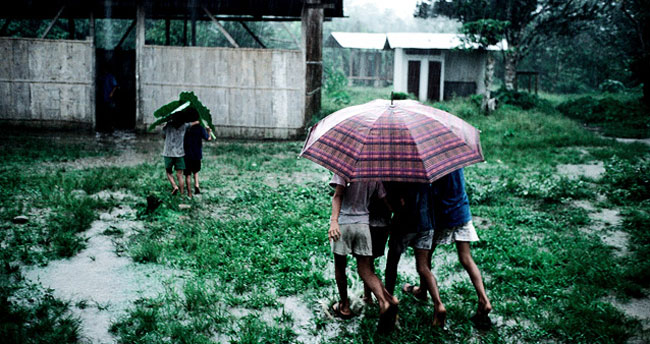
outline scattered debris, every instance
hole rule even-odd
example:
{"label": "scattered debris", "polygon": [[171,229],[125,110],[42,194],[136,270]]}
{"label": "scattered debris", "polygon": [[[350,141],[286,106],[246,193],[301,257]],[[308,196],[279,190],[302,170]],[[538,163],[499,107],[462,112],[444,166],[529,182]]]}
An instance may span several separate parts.
{"label": "scattered debris", "polygon": [[23,215],[19,215],[21,216],[17,216],[12,219],[12,222],[16,224],[23,224],[28,222],[29,221],[28,217],[27,217]]}

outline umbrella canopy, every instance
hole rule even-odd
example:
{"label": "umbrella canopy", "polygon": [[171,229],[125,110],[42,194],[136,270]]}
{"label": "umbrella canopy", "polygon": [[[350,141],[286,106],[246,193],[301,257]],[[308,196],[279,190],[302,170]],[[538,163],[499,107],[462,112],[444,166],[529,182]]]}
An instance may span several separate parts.
{"label": "umbrella canopy", "polygon": [[395,101],[375,100],[365,104],[345,108],[326,117],[311,128],[300,155],[321,165],[342,177],[347,181],[396,181],[430,183],[455,170],[484,160],[478,130],[463,120],[447,112],[410,100]]}

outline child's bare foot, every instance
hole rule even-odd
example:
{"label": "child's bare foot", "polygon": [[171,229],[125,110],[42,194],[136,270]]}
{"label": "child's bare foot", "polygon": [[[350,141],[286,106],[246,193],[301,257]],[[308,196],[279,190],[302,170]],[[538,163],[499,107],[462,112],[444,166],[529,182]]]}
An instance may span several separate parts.
{"label": "child's bare foot", "polygon": [[425,301],[427,300],[427,293],[419,288],[419,286],[410,285],[409,283],[405,283],[402,288],[402,291],[406,294],[410,294],[416,298],[420,300]]}
{"label": "child's bare foot", "polygon": [[492,307],[490,302],[489,301],[483,302],[479,301],[479,302],[476,314],[479,316],[486,316],[492,311]]}
{"label": "child's bare foot", "polygon": [[492,327],[492,323],[489,314],[492,309],[492,307],[489,301],[483,302],[479,301],[478,309],[475,315],[470,318],[476,328],[480,330],[488,330]]}
{"label": "child's bare foot", "polygon": [[446,308],[442,304],[438,306],[435,306],[434,317],[432,325],[435,327],[444,328],[445,324],[446,316]]}
{"label": "child's bare foot", "polygon": [[179,189],[178,187],[174,187],[171,193],[171,195],[174,195],[178,193]]}

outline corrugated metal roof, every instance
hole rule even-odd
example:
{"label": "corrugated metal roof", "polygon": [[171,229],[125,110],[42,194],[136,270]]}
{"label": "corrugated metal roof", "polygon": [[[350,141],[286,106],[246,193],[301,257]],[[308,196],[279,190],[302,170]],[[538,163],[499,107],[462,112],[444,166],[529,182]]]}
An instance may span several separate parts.
{"label": "corrugated metal roof", "polygon": [[370,33],[348,32],[332,32],[325,43],[326,47],[361,49],[374,49],[379,50],[384,48],[386,41],[386,34],[382,33]]}
{"label": "corrugated metal roof", "polygon": [[[370,33],[348,32],[332,32],[325,43],[326,47],[361,49],[392,49],[399,48],[422,49],[453,49],[461,46],[463,34],[443,33]],[[496,46],[490,46],[487,50],[496,50],[507,49],[507,42],[504,40]]]}
{"label": "corrugated metal roof", "polygon": [[[400,48],[423,49],[453,49],[462,46],[463,34],[443,33],[387,33],[387,39],[386,48],[391,49]],[[488,50],[500,50],[503,48],[507,49],[507,42],[504,40],[496,46],[492,46],[488,47]]]}

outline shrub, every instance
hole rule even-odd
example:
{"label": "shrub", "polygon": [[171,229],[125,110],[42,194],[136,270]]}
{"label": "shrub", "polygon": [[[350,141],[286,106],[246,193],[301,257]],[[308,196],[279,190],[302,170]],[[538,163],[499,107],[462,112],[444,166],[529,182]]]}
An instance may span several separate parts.
{"label": "shrub", "polygon": [[327,97],[331,99],[335,104],[339,105],[350,104],[350,97],[346,89],[347,89],[348,80],[343,71],[339,69],[326,68],[324,72],[325,76],[325,81],[323,85],[323,89]]}
{"label": "shrub", "polygon": [[605,164],[605,174],[603,179],[607,184],[607,190],[609,199],[618,204],[625,204],[631,202],[637,202],[650,199],[650,160],[633,161],[635,162],[620,159],[615,156]]}
{"label": "shrub", "polygon": [[392,92],[392,96],[394,100],[400,100],[411,99],[415,99],[414,95],[412,94],[401,92]]}
{"label": "shrub", "polygon": [[540,101],[538,97],[529,93],[525,92],[512,90],[508,90],[505,88],[501,88],[495,92],[494,96],[498,99],[499,103],[512,105],[517,106],[524,110],[532,109],[538,105]]}

